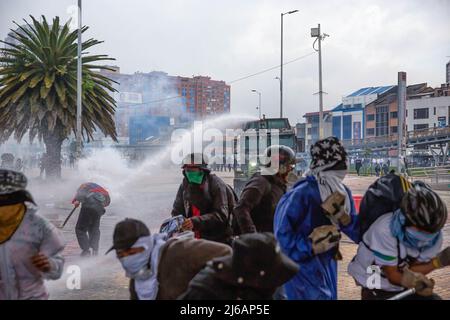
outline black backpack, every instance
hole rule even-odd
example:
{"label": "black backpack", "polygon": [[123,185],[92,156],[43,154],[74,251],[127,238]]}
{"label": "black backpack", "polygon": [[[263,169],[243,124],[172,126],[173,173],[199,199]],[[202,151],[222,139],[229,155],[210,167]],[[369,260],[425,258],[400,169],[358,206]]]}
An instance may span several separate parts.
{"label": "black backpack", "polygon": [[361,201],[359,213],[361,237],[379,217],[387,213],[395,211],[399,208],[403,196],[411,186],[411,183],[401,176],[391,171],[391,172],[386,175],[379,178],[371,185],[369,187]]}

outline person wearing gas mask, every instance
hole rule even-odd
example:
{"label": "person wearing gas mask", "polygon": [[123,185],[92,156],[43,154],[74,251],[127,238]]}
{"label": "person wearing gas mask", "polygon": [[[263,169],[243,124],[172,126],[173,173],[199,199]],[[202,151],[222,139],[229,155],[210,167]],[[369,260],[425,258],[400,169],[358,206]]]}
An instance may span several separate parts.
{"label": "person wearing gas mask", "polygon": [[188,155],[183,159],[182,168],[184,178],[179,188],[173,205],[172,216],[183,215],[186,219],[182,226],[183,231],[194,231],[195,237],[223,243],[230,244],[232,235],[230,223],[231,216],[231,212],[235,204],[233,191],[223,180],[210,172],[206,156],[200,153],[193,153]]}
{"label": "person wearing gas mask", "polygon": [[299,181],[281,199],[276,209],[274,223],[274,233],[283,251],[300,266],[300,270],[295,277],[285,284],[286,296],[291,300],[337,300],[337,260],[342,259],[338,247],[342,231],[354,241],[359,243],[359,222],[350,190],[342,182],[347,172],[347,153],[339,140],[335,136],[318,141],[311,146],[311,159],[310,170],[306,174],[306,178]]}
{"label": "person wearing gas mask", "polygon": [[[117,256],[130,281],[130,300],[171,300],[175,299],[186,290],[190,281],[206,264],[211,259],[231,254],[231,248],[224,244],[201,239],[195,239],[192,232],[185,232],[180,236],[174,235],[171,239],[167,233],[159,233],[151,234],[148,228],[142,221],[126,218],[115,226],[113,237],[113,245],[106,253],[115,250]],[[190,233],[190,236],[185,235]]]}
{"label": "person wearing gas mask", "polygon": [[[364,234],[355,257],[349,265],[348,270],[362,290],[361,296],[363,300],[378,300],[389,299],[408,289],[415,289],[415,293],[403,298],[410,300],[438,300],[442,299],[432,291],[435,284],[433,279],[426,276],[433,271],[450,265],[450,246],[442,250],[443,238],[442,229],[447,221],[448,216],[446,204],[442,200],[439,195],[423,182],[416,181],[408,191],[403,195],[399,209],[380,216],[369,228]],[[378,272],[379,278],[378,284],[368,278],[374,278],[374,272]]]}
{"label": "person wearing gas mask", "polygon": [[239,200],[234,210],[234,216],[237,220],[238,230],[232,230],[236,233],[240,234],[258,232],[273,232],[273,220],[276,207],[282,195],[286,192],[288,181],[287,177],[293,169],[295,165],[295,153],[291,148],[281,145],[274,145],[267,148],[264,153],[266,161],[265,165],[260,172],[254,174],[244,187]]}
{"label": "person wearing gas mask", "polygon": [[31,195],[26,189],[27,179],[23,173],[10,170],[0,169],[0,300],[43,300],[48,299],[49,295],[43,280],[56,280],[60,278],[63,272],[64,260],[62,253],[64,246],[61,236],[54,226],[47,220],[37,213],[37,208]]}

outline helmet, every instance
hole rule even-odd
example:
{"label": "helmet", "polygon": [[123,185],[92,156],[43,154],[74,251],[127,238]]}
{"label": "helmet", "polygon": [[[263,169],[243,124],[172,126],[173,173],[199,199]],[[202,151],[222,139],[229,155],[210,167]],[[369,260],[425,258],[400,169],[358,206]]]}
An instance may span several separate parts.
{"label": "helmet", "polygon": [[272,161],[277,159],[274,157],[278,157],[278,162],[279,168],[278,172],[284,173],[288,171],[287,169],[294,166],[296,162],[296,158],[295,153],[290,147],[282,145],[273,145],[265,149],[264,154],[267,160],[269,159],[265,167],[269,167],[272,165]]}
{"label": "helmet", "polygon": [[432,190],[430,186],[420,181],[418,181],[413,183],[411,188],[406,192],[402,199],[401,208],[406,217],[407,222],[408,224],[419,228],[431,233],[435,233],[442,229],[447,220],[447,209],[446,205],[442,200],[437,193]]}
{"label": "helmet", "polygon": [[201,168],[202,169],[208,171],[208,161],[209,163],[207,156],[202,153],[190,153],[183,159],[182,164],[182,168],[184,169],[188,166]]}

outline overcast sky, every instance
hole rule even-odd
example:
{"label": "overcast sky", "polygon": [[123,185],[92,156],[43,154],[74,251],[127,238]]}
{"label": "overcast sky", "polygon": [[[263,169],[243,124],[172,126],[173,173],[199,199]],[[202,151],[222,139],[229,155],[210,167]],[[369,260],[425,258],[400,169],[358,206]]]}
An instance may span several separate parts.
{"label": "overcast sky", "polygon": [[[320,23],[324,32],[330,35],[323,43],[323,81],[325,93],[324,108],[328,109],[340,103],[342,97],[361,87],[396,84],[398,71],[407,71],[409,84],[423,82],[436,87],[445,81],[445,65],[450,55],[450,0],[332,0],[312,1],[290,0],[151,0],[83,0],[83,23],[90,27],[87,36],[106,41],[93,52],[107,54],[117,59],[116,63],[124,73],[159,71],[181,76],[203,75],[229,82],[277,65],[280,60],[280,13],[296,9],[301,11],[285,17],[284,58],[286,62],[313,52],[310,28]],[[284,66],[284,111],[293,123],[301,119],[304,113],[318,110],[318,70],[318,56],[314,54]],[[256,115],[257,96],[251,90],[256,89],[262,92],[262,111],[268,116],[279,116],[279,83],[274,78],[279,75],[279,68],[248,79],[231,83],[231,108],[233,113],[248,113]],[[77,0],[0,0],[0,38],[4,39],[15,20],[19,21],[29,15],[52,17],[59,15],[65,22],[70,16],[71,6],[76,5]]]}

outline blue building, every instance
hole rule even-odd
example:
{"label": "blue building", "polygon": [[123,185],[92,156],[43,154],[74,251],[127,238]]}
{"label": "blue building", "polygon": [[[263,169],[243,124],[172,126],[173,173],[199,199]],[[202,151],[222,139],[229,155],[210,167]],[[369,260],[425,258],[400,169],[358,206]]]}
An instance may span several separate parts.
{"label": "blue building", "polygon": [[378,98],[378,96],[391,90],[396,86],[381,86],[379,87],[366,87],[358,90],[343,98],[342,103],[331,110],[332,116],[332,135],[337,137],[342,140],[363,139],[365,130],[365,118],[364,114],[365,106]]}
{"label": "blue building", "polygon": [[144,116],[131,116],[129,119],[129,145],[135,145],[141,142],[148,141],[155,138],[160,138],[163,134],[169,128],[170,124],[170,117],[162,116],[142,115]]}

